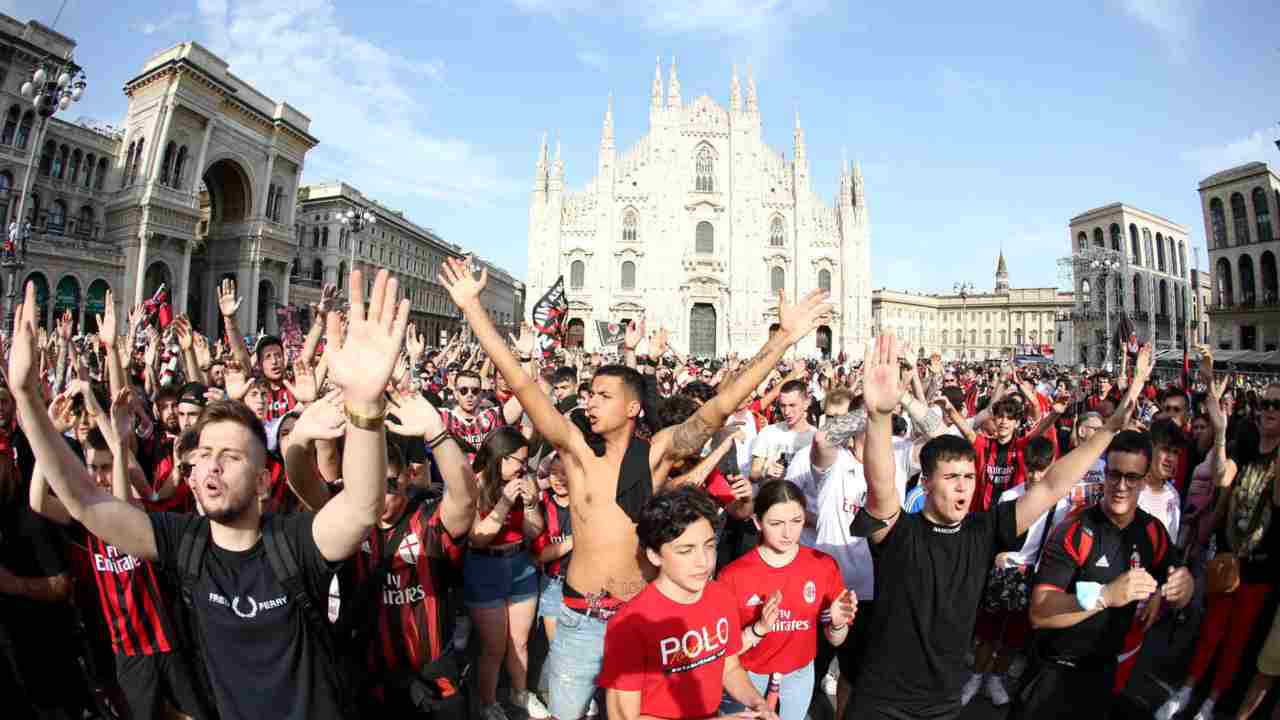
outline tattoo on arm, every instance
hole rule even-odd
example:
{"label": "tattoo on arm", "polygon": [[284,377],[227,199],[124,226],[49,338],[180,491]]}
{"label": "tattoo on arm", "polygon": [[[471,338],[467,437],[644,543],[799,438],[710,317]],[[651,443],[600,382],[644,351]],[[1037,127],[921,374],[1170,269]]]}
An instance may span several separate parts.
{"label": "tattoo on arm", "polygon": [[822,429],[827,435],[832,445],[843,446],[852,437],[865,429],[867,420],[865,411],[858,410],[843,415],[833,416],[828,416]]}
{"label": "tattoo on arm", "polygon": [[700,452],[715,430],[696,414],[695,414],[673,429],[668,457],[683,458]]}

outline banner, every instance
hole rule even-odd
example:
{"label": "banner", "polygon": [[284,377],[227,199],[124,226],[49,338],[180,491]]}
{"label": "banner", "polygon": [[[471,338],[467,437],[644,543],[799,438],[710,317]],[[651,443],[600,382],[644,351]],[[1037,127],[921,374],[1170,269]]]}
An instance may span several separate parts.
{"label": "banner", "polygon": [[535,304],[532,313],[532,328],[536,335],[536,346],[538,354],[544,359],[550,356],[561,347],[563,339],[568,310],[568,305],[564,287],[563,276],[560,276],[550,289]]}
{"label": "banner", "polygon": [[617,345],[624,341],[626,333],[626,328],[623,324],[619,323],[604,321],[596,321],[597,330],[600,340],[600,344],[605,347]]}

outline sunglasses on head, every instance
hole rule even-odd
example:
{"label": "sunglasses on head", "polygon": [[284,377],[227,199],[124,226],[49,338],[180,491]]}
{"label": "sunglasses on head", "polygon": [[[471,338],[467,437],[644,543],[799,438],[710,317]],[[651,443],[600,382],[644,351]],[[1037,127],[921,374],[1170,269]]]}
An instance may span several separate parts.
{"label": "sunglasses on head", "polygon": [[480,387],[466,386],[460,386],[456,388],[456,393],[461,396],[467,396],[474,393],[478,394],[480,390]]}

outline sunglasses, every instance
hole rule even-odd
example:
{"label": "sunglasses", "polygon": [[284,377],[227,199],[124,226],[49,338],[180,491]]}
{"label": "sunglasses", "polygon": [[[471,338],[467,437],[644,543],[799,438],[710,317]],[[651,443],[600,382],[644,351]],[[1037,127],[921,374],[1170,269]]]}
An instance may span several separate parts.
{"label": "sunglasses", "polygon": [[1106,480],[1115,485],[1123,484],[1132,487],[1137,487],[1144,479],[1146,475],[1133,473],[1122,473],[1118,471],[1108,470],[1105,476]]}
{"label": "sunglasses", "polygon": [[472,394],[477,394],[481,391],[479,387],[467,386],[460,386],[455,389],[457,394],[460,396],[468,396]]}
{"label": "sunglasses", "polygon": [[191,474],[194,468],[194,464],[190,463],[180,463],[178,467],[180,475],[183,479],[190,477]]}
{"label": "sunglasses", "polygon": [[1260,409],[1264,411],[1280,411],[1280,399],[1261,399],[1259,402]]}

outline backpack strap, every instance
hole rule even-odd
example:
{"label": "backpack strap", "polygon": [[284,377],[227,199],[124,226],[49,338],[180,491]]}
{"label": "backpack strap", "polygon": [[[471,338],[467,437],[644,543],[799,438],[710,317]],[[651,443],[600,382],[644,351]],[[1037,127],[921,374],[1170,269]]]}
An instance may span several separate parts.
{"label": "backpack strap", "polygon": [[211,537],[208,517],[200,516],[183,534],[179,546],[177,571],[184,604],[189,608],[193,607],[193,593],[201,574],[203,562]]}
{"label": "backpack strap", "polygon": [[199,709],[206,718],[218,718],[214,690],[205,660],[207,644],[202,624],[198,618],[195,603],[195,593],[211,538],[210,523],[207,517],[198,516],[195,522],[187,526],[180,540],[176,566],[170,576],[176,576],[182,602],[174,605],[176,628],[192,660],[191,664],[192,678],[198,689]]}

